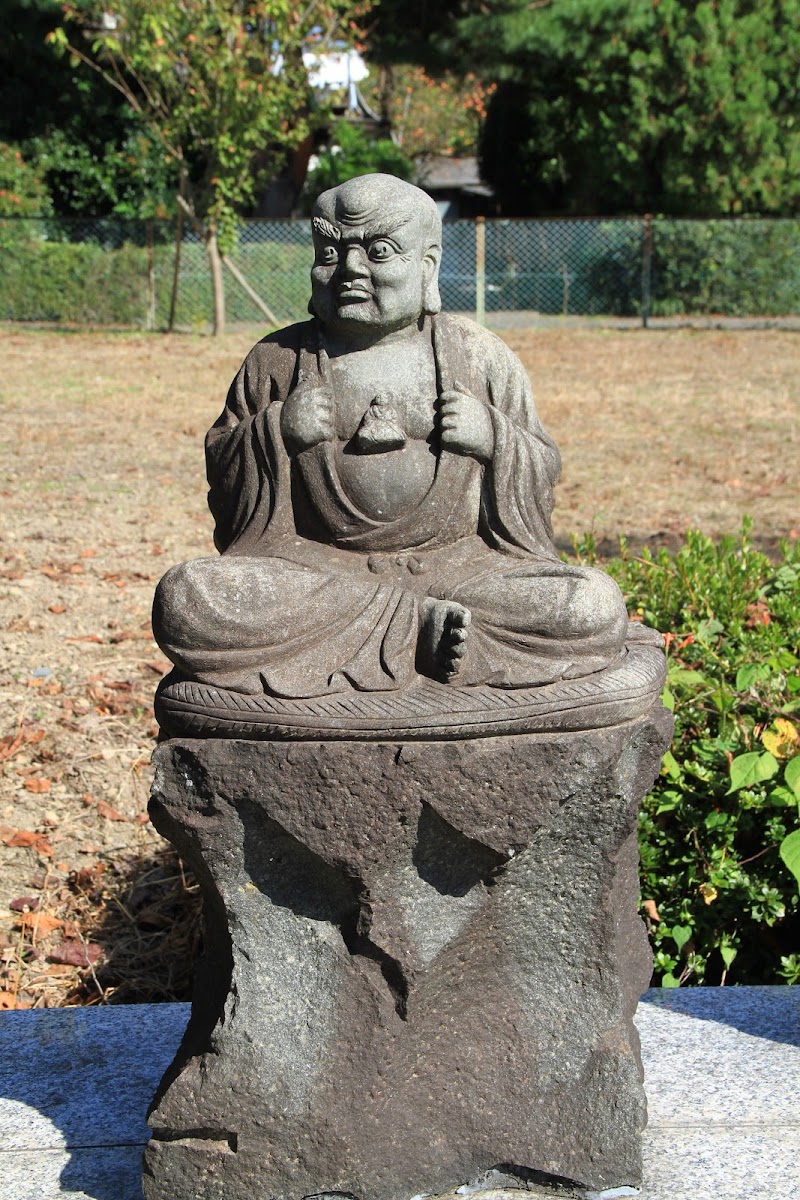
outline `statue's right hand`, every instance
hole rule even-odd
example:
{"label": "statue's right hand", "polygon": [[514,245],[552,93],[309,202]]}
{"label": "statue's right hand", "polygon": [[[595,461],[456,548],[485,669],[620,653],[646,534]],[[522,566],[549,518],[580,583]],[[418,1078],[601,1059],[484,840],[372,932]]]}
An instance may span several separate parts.
{"label": "statue's right hand", "polygon": [[331,440],[334,436],[334,398],[329,388],[317,386],[305,386],[301,384],[290,395],[284,404],[281,419],[281,428],[284,440],[290,450],[296,453],[314,446],[321,442]]}

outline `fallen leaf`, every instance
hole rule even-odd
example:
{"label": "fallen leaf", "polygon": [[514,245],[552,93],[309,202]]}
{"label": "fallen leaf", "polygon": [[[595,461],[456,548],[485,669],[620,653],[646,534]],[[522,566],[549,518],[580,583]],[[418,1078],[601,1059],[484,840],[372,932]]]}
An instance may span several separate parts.
{"label": "fallen leaf", "polygon": [[51,604],[48,610],[53,613],[58,614],[64,614],[67,610],[66,606],[62,604]]}
{"label": "fallen leaf", "polygon": [[44,935],[51,932],[62,925],[61,920],[44,912],[26,912],[22,913],[17,923],[22,929],[29,929],[33,932],[39,935]]}
{"label": "fallen leaf", "polygon": [[51,787],[51,780],[44,778],[29,778],[24,781],[23,787],[30,792],[39,794],[48,792]]}
{"label": "fallen leaf", "polygon": [[19,1008],[17,1007],[24,1008],[30,1007],[27,1005],[17,1005],[17,998],[13,993],[6,991],[0,991],[0,1009],[5,1010],[13,1010]]}
{"label": "fallen leaf", "polygon": [[0,739],[0,761],[10,760],[25,744],[37,744],[44,736],[44,729],[22,729],[15,735],[7,735]]}
{"label": "fallen leaf", "polygon": [[70,881],[74,886],[80,890],[88,890],[106,870],[106,864],[98,862],[89,866],[82,868],[70,876]]}
{"label": "fallen leaf", "polygon": [[642,906],[645,912],[650,919],[655,922],[660,922],[661,918],[655,901],[651,899],[643,900]]}
{"label": "fallen leaf", "polygon": [[167,661],[161,660],[152,660],[146,661],[142,660],[139,665],[144,668],[153,672],[158,675],[163,675],[166,671],[170,669],[170,665]]}
{"label": "fallen leaf", "polygon": [[96,549],[85,549],[80,551],[80,558],[89,558],[94,557],[98,554]]}
{"label": "fallen leaf", "polygon": [[98,944],[87,943],[77,940],[68,940],[61,943],[50,951],[47,956],[49,961],[54,963],[85,968],[97,962],[102,953],[102,948]]}
{"label": "fallen leaf", "polygon": [[65,638],[65,642],[72,643],[87,642],[101,644],[103,643],[103,638],[97,634],[88,634],[83,636],[69,637]]}
{"label": "fallen leaf", "polygon": [[38,897],[20,897],[11,901],[9,905],[9,909],[16,912],[35,911],[38,907],[40,901]]}
{"label": "fallen leaf", "polygon": [[52,847],[43,835],[33,831],[17,830],[2,838],[4,844],[10,847],[33,848],[38,853],[46,857],[52,857],[53,851]]}
{"label": "fallen leaf", "polygon": [[106,819],[114,821],[123,821],[127,820],[124,814],[115,809],[102,799],[97,802],[97,809],[99,814]]}

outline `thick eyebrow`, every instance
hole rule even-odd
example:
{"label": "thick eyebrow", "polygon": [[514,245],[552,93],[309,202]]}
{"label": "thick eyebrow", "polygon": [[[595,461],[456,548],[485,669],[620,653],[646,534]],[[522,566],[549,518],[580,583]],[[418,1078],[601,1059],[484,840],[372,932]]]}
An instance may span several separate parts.
{"label": "thick eyebrow", "polygon": [[322,217],[317,216],[312,219],[312,228],[321,236],[327,238],[333,241],[339,241],[341,238],[341,231]]}

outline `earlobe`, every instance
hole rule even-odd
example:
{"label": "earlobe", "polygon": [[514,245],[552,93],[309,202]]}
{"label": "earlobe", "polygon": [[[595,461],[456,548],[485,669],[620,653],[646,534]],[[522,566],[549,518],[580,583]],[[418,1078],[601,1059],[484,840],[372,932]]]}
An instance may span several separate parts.
{"label": "earlobe", "polygon": [[428,252],[423,261],[423,272],[422,305],[423,312],[428,315],[435,315],[441,311],[442,304],[438,284],[439,253]]}

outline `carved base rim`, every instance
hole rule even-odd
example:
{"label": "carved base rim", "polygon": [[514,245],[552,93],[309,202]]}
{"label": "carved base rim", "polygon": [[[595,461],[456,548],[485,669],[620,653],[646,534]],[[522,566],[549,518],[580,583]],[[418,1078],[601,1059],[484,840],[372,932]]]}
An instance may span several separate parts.
{"label": "carved base rim", "polygon": [[529,688],[503,689],[488,686],[460,687],[424,679],[411,688],[395,692],[349,692],[308,699],[289,699],[263,694],[243,694],[184,679],[173,672],[162,681],[155,699],[155,714],[163,732],[172,737],[223,738],[254,740],[453,740],[531,732],[567,732],[606,727],[642,717],[658,700],[667,671],[663,652],[658,646],[629,643],[620,663],[592,675]]}

